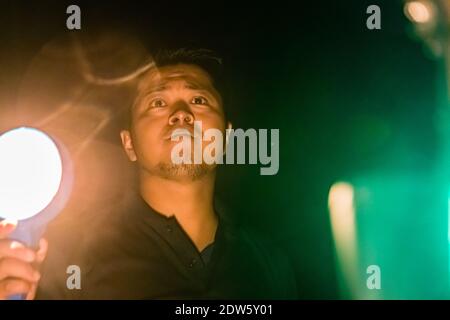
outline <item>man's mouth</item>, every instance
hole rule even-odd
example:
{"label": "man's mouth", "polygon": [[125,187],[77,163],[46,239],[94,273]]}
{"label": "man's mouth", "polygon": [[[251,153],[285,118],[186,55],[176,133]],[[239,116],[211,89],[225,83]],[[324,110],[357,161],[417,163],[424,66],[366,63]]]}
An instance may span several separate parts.
{"label": "man's mouth", "polygon": [[180,137],[184,137],[184,136],[188,137],[193,138],[194,136],[191,132],[186,129],[177,129],[179,130],[174,130],[168,138],[168,140],[171,140]]}
{"label": "man's mouth", "polygon": [[164,137],[164,139],[169,141],[173,139],[177,140],[181,138],[178,137],[187,137],[194,138],[194,134],[193,130],[189,128],[180,127],[170,130]]}
{"label": "man's mouth", "polygon": [[179,137],[189,137],[194,139],[194,138],[198,137],[202,138],[203,134],[200,128],[184,127],[180,127],[170,130],[164,137],[165,140],[179,139]]}

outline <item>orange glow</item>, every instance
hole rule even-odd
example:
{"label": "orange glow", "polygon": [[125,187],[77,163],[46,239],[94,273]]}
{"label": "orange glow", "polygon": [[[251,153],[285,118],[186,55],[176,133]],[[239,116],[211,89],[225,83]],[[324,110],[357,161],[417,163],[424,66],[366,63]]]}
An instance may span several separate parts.
{"label": "orange glow", "polygon": [[426,23],[430,21],[432,17],[432,9],[431,5],[427,2],[421,1],[412,1],[406,3],[404,9],[405,13],[410,20],[417,23]]}

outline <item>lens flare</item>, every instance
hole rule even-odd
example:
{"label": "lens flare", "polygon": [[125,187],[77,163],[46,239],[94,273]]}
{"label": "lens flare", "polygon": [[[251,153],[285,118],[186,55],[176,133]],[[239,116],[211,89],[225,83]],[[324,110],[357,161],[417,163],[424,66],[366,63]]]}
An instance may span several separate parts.
{"label": "lens flare", "polygon": [[432,8],[428,3],[419,1],[410,1],[412,2],[407,2],[404,9],[405,13],[410,20],[415,22],[418,23],[426,23],[430,21],[432,17]]}
{"label": "lens flare", "polygon": [[338,263],[343,282],[343,290],[348,291],[350,299],[358,297],[358,275],[357,256],[356,239],[355,216],[354,193],[354,189],[351,184],[344,182],[337,182],[330,187],[328,202],[332,231],[335,244]]}

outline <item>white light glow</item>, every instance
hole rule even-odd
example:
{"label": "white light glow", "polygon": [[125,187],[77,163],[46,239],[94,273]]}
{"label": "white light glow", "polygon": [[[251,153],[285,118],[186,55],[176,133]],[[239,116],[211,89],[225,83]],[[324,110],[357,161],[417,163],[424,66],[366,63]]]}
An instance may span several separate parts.
{"label": "white light glow", "polygon": [[22,127],[17,129],[12,130],[0,135],[0,217],[10,220],[23,220],[31,217],[43,210],[52,200],[58,191],[62,177],[62,162],[60,154],[57,147],[51,138],[41,131],[31,128]]}

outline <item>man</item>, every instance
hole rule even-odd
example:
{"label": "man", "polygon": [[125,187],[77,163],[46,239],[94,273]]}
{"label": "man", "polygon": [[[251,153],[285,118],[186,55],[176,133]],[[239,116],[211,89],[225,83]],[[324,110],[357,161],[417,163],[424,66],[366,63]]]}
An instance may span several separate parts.
{"label": "man", "polygon": [[[129,160],[136,164],[139,178],[139,188],[130,200],[88,222],[78,223],[86,229],[67,245],[50,240],[50,252],[42,267],[40,280],[30,262],[43,262],[46,252],[46,241],[42,241],[41,250],[36,253],[2,239],[2,259],[7,262],[0,263],[0,285],[2,298],[17,293],[27,293],[28,298],[34,298],[37,285],[37,299],[124,299],[245,298],[249,299],[268,298],[296,298],[295,280],[286,260],[267,244],[249,235],[231,222],[215,201],[214,192],[216,164],[174,164],[170,155],[176,143],[170,139],[175,129],[186,129],[194,136],[194,121],[201,121],[203,132],[214,127],[222,132],[231,127],[225,116],[223,100],[214,70],[221,66],[221,61],[204,50],[182,50],[163,53],[156,58],[156,67],[145,73],[139,81],[137,95],[131,108],[129,126],[120,133],[122,144]],[[66,270],[69,265],[75,265],[82,271],[79,288],[69,288]],[[3,230],[3,237],[13,228]]]}

